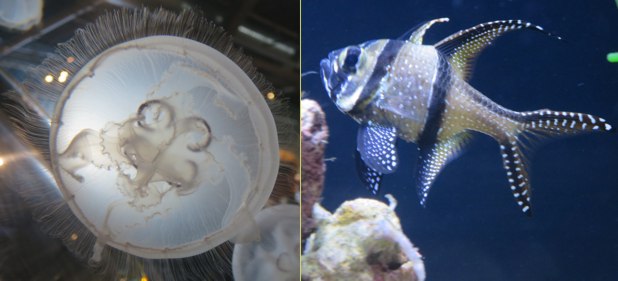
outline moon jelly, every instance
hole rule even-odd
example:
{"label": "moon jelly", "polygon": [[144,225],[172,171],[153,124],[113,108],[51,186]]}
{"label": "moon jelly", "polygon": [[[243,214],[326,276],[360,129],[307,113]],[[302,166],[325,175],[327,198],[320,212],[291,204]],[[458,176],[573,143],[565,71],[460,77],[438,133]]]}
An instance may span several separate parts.
{"label": "moon jelly", "polygon": [[27,31],[35,25],[41,22],[43,15],[43,0],[4,0],[0,2],[0,26],[13,30],[23,31]]}
{"label": "moon jelly", "polygon": [[[110,278],[122,277],[132,279],[142,274],[156,280],[225,279],[223,275],[206,273],[210,269],[220,272],[230,271],[229,242],[247,242],[258,238],[254,215],[262,209],[273,189],[279,166],[279,144],[286,145],[295,133],[285,126],[284,108],[263,96],[273,90],[242,53],[233,47],[232,39],[220,28],[194,13],[187,11],[180,14],[143,8],[135,11],[124,10],[107,13],[94,23],[76,31],[75,37],[59,46],[57,51],[36,69],[23,94],[14,99],[23,106],[23,112],[13,112],[17,129],[25,128],[22,136],[38,154],[51,177],[19,189],[35,207],[34,215],[51,235],[58,237],[77,255],[111,272]],[[206,271],[186,264],[210,267]]]}
{"label": "moon jelly", "polygon": [[264,209],[255,216],[260,229],[260,240],[252,243],[237,244],[234,249],[233,262],[233,268],[235,280],[239,281],[250,280],[265,281],[274,280],[291,281],[298,280],[300,273],[300,265],[299,261],[300,251],[300,209],[298,205],[281,204]]}
{"label": "moon jelly", "polygon": [[267,200],[275,180],[278,167],[277,135],[273,118],[258,89],[241,69],[223,54],[208,46],[188,39],[165,36],[152,36],[126,42],[108,49],[91,60],[75,75],[63,92],[54,112],[50,141],[53,172],[72,211],[97,237],[100,242],[141,257],[152,258],[177,258],[198,254],[234,237],[240,226],[251,222],[248,212],[259,210]]}

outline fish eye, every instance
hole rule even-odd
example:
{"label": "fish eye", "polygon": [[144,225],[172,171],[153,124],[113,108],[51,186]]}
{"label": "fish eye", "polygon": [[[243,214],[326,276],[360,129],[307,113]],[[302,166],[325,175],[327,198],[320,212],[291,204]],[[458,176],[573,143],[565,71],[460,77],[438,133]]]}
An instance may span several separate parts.
{"label": "fish eye", "polygon": [[360,47],[354,46],[350,46],[352,47],[348,47],[343,58],[343,63],[342,68],[345,72],[352,73],[356,72],[357,68],[361,55],[362,51]]}

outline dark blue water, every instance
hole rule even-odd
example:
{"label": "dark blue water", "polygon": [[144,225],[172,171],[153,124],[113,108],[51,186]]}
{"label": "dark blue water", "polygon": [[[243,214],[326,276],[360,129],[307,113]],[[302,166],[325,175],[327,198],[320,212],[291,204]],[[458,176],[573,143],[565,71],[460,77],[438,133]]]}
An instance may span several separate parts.
{"label": "dark blue water", "polygon": [[[523,216],[509,189],[496,142],[484,135],[478,135],[461,156],[446,167],[433,186],[426,209],[419,206],[412,177],[417,155],[415,144],[399,142],[401,163],[397,173],[385,177],[381,193],[391,193],[400,201],[397,210],[405,232],[420,249],[425,258],[428,280],[618,280],[618,134],[589,134],[544,142],[529,155],[534,217]],[[308,0],[302,2],[302,71],[318,70],[319,61],[332,50],[374,39],[396,38],[421,22],[438,17],[450,17],[449,23],[435,25],[427,34],[425,42],[432,43],[459,30],[484,22],[500,19],[521,19],[530,21],[565,38],[562,42],[531,31],[513,32],[502,37],[482,53],[476,65],[471,84],[499,104],[515,110],[532,110],[544,108],[591,113],[603,117],[618,127],[618,65],[607,62],[606,53],[618,50],[618,8],[613,0],[585,1],[481,1],[460,0],[446,1],[326,1]],[[354,170],[354,152],[357,126],[353,120],[339,112],[329,100],[317,75],[303,78],[305,97],[318,100],[325,110],[331,131],[327,155],[337,159],[328,163],[323,206],[333,211],[342,201],[371,196],[361,185]]]}

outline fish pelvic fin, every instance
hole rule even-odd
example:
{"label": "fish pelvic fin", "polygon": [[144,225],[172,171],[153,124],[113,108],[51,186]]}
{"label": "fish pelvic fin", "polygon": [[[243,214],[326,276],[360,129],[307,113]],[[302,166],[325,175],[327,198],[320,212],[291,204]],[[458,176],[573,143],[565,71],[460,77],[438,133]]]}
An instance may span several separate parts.
{"label": "fish pelvic fin", "polygon": [[386,127],[376,124],[364,124],[359,127],[357,138],[357,147],[355,155],[357,171],[362,182],[369,191],[374,195],[378,194],[383,174],[393,173],[396,169],[398,165],[398,159],[396,145],[397,137],[397,133],[395,129],[391,127]]}
{"label": "fish pelvic fin", "polygon": [[467,143],[472,139],[470,132],[464,131],[445,140],[439,141],[433,144],[419,144],[419,156],[416,168],[415,176],[416,182],[416,188],[421,206],[425,206],[429,191],[438,174],[447,164],[458,156]]}
{"label": "fish pelvic fin", "polygon": [[357,150],[364,163],[373,170],[383,174],[393,173],[396,169],[398,165],[398,160],[396,144],[397,138],[397,133],[395,128],[382,126],[375,124],[368,124],[359,126],[357,137]]}
{"label": "fish pelvic fin", "polygon": [[383,173],[381,173],[368,166],[367,165],[362,158],[360,152],[357,150],[355,153],[355,159],[356,167],[358,174],[359,178],[363,184],[368,190],[371,194],[376,195],[378,194],[380,190]]}

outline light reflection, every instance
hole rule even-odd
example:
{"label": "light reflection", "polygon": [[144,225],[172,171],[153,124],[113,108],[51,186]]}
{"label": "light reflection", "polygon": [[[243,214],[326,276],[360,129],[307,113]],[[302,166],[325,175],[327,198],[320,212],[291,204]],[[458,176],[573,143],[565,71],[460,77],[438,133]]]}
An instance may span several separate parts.
{"label": "light reflection", "polygon": [[251,37],[258,41],[269,45],[291,56],[293,56],[296,52],[295,48],[277,40],[269,36],[255,30],[249,28],[241,24],[238,28],[239,32]]}
{"label": "light reflection", "polygon": [[267,99],[272,100],[276,98],[274,97],[276,97],[274,92],[268,92],[266,95]]}
{"label": "light reflection", "polygon": [[45,76],[44,79],[45,82],[50,83],[54,80],[54,77],[51,75],[49,74]]}
{"label": "light reflection", "polygon": [[5,162],[3,158],[0,157],[0,166],[3,166]]}
{"label": "light reflection", "polygon": [[64,71],[61,71],[59,76],[58,78],[58,82],[62,83],[66,82],[66,81],[68,77],[68,72]]}
{"label": "light reflection", "polygon": [[74,241],[78,239],[78,235],[76,233],[72,233],[70,237],[71,240]]}

